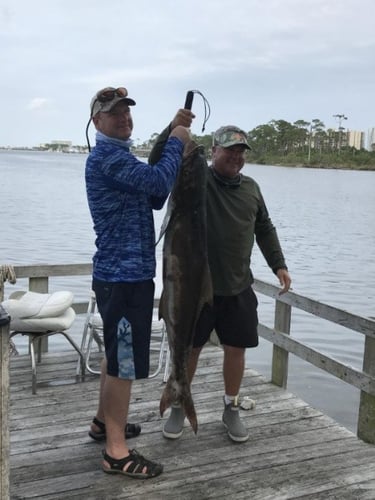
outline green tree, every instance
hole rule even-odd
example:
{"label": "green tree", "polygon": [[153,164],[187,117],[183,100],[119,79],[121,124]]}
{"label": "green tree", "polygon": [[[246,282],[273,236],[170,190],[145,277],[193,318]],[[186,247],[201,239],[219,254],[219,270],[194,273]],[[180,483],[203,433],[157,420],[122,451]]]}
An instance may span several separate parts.
{"label": "green tree", "polygon": [[275,153],[277,150],[278,137],[278,133],[276,129],[272,123],[267,124],[258,126],[254,129],[248,132],[248,137],[250,144],[253,149],[255,153],[261,156],[265,154],[271,153]]}

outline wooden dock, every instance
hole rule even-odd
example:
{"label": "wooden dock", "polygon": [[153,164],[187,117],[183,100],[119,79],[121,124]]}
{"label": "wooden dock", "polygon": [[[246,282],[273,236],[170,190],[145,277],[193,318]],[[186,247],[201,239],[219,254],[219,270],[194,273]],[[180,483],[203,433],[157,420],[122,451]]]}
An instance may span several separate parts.
{"label": "wooden dock", "polygon": [[31,369],[29,356],[12,357],[10,364],[10,500],[27,499],[113,500],[122,499],[165,500],[195,500],[227,498],[259,500],[316,499],[375,499],[375,446],[359,440],[354,434],[292,394],[269,382],[252,370],[246,370],[241,393],[256,400],[256,408],[241,413],[250,431],[250,440],[238,445],[230,441],[221,422],[223,406],[222,353],[219,347],[207,346],[203,351],[192,389],[199,422],[198,434],[194,435],[187,423],[182,437],[177,441],[166,440],[161,433],[163,422],[158,413],[158,405],[163,386],[162,373],[153,379],[134,382],[129,420],[142,423],[142,434],[128,443],[147,456],[164,463],[164,473],[155,479],[141,480],[104,474],[101,469],[101,451],[104,445],[92,441],[88,435],[88,428],[96,409],[99,381],[98,377],[88,374],[84,382],[75,382],[77,358],[72,352],[46,353],[38,370],[38,391],[36,395],[31,394]]}

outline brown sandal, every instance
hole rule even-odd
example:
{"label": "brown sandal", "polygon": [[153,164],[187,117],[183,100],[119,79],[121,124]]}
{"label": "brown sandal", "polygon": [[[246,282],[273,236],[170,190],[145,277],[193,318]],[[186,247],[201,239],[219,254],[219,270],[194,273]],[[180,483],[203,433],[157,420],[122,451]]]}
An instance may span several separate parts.
{"label": "brown sandal", "polygon": [[[140,454],[134,449],[129,450],[129,455],[121,459],[116,459],[110,456],[103,450],[102,454],[104,459],[110,466],[109,468],[103,465],[103,471],[107,473],[118,474],[122,474],[133,478],[146,479],[155,477],[162,473],[163,469],[162,465],[147,459]],[[124,466],[129,463],[131,463],[125,471]],[[146,472],[144,472],[144,468],[146,468]]]}

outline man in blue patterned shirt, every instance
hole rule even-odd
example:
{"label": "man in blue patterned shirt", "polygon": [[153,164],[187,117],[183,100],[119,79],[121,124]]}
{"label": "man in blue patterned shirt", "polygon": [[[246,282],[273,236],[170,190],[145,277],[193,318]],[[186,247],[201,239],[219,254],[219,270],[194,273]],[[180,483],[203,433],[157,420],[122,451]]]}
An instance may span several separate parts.
{"label": "man in blue patterned shirt", "polygon": [[106,448],[103,454],[103,471],[110,473],[118,473],[140,478],[154,477],[162,472],[162,465],[149,460],[127,446],[126,438],[141,431],[138,425],[128,424],[124,427],[127,421],[132,382],[136,379],[148,377],[150,340],[154,295],[154,279],[156,266],[153,209],[161,209],[174,184],[181,163],[184,146],[191,138],[189,129],[194,115],[188,110],[179,109],[173,121],[170,134],[160,160],[152,166],[137,159],[130,151],[133,123],[130,108],[136,104],[124,88],[107,87],[97,92],[91,101],[90,116],[96,128],[96,145],[88,156],[85,175],[88,202],[96,235],[96,252],[93,259],[93,287],[103,324],[105,356],[102,366],[99,406],[89,434],[95,439],[106,439]]}

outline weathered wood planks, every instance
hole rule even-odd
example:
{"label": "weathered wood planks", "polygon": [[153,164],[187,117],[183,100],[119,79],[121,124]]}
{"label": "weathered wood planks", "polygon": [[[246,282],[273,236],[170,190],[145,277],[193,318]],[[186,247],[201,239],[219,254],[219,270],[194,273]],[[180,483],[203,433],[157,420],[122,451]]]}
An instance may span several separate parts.
{"label": "weathered wood planks", "polygon": [[222,381],[222,354],[220,349],[210,346],[204,349],[192,388],[199,424],[198,436],[194,435],[187,423],[181,440],[171,441],[162,438],[162,422],[158,413],[158,405],[163,386],[162,375],[154,379],[134,382],[130,419],[142,423],[142,435],[129,443],[146,455],[161,460],[166,470],[160,477],[145,481],[106,475],[100,469],[102,445],[91,441],[87,434],[90,421],[95,412],[98,393],[99,377],[88,375],[84,383],[76,383],[74,379],[77,357],[71,353],[44,354],[43,363],[38,368],[38,394],[33,396],[30,389],[30,365],[27,357],[11,358],[11,499],[83,499],[88,500],[141,499],[146,500],[167,499],[196,500],[214,498],[273,500],[294,498],[329,499],[375,499],[375,446],[362,442],[352,433],[292,394],[275,386],[250,369],[246,371],[241,393],[256,399],[256,409],[241,412],[251,436],[247,443],[235,444],[230,441],[221,422],[223,386]]}

